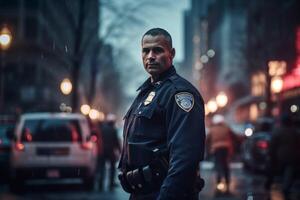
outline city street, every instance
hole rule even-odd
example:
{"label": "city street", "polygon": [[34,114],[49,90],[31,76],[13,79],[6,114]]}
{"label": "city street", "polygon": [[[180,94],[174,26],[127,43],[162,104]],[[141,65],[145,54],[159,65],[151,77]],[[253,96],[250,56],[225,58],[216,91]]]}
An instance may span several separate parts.
{"label": "city street", "polygon": [[[165,180],[164,173],[168,170],[171,178],[164,182],[176,189],[165,189],[169,193],[181,197],[172,190],[188,195],[197,185],[190,176],[197,173],[198,164],[202,158],[207,159],[200,164],[200,174],[206,183],[199,195],[199,200],[300,200],[300,0],[252,1],[232,0],[157,0],[147,1],[125,0],[0,0],[0,200],[127,200],[131,194],[124,192],[119,182],[115,168],[105,171],[105,165],[116,166],[119,158],[119,168],[127,172],[121,176],[122,183],[135,191],[140,188],[150,191],[154,188],[149,182]],[[230,182],[228,174],[227,160],[230,160]],[[226,179],[221,182],[219,175],[222,171]],[[214,168],[218,169],[218,181]]]}
{"label": "city street", "polygon": [[[128,199],[128,194],[122,191],[121,186],[118,187],[112,192],[106,190],[102,192],[96,190],[92,191],[85,191],[83,187],[78,183],[71,184],[66,182],[65,184],[46,184],[37,182],[33,183],[31,182],[26,186],[25,191],[19,194],[13,194],[9,192],[7,185],[2,186],[1,189],[0,199],[7,200],[47,199],[78,200],[92,200],[96,199],[107,200],[119,200]],[[215,182],[213,168],[213,164],[209,162],[204,162],[202,165],[202,175],[206,181],[205,187],[200,195],[200,199],[211,200],[211,199],[226,200],[233,200],[237,199],[246,200],[264,200],[268,198],[263,186],[264,180],[262,176],[244,172],[241,163],[231,163],[232,181],[230,186],[231,194],[224,195],[215,193]],[[273,190],[272,193],[272,200],[281,200],[282,198],[279,191]]]}

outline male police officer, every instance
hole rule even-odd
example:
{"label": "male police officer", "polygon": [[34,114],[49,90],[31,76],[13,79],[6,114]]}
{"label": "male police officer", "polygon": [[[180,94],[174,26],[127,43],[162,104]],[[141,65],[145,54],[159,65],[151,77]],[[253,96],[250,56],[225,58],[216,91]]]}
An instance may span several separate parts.
{"label": "male police officer", "polygon": [[150,76],[139,89],[139,93],[125,116],[124,133],[124,142],[122,154],[119,166],[120,171],[119,178],[122,186],[125,191],[131,193],[130,200],[169,200],[173,199],[188,200],[198,199],[198,194],[204,184],[199,175],[199,162],[203,159],[205,139],[204,114],[204,110],[203,101],[198,91],[187,81],[178,75],[172,63],[175,54],[175,50],[172,46],[172,40],[170,35],[166,30],[159,28],[152,28],[143,35],[142,42],[142,55],[144,67]]}

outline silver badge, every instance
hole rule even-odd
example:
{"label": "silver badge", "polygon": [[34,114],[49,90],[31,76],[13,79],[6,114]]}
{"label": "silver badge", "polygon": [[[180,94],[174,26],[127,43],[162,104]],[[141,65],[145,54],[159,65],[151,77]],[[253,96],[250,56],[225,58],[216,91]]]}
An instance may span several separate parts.
{"label": "silver badge", "polygon": [[194,104],[194,98],[192,94],[187,92],[180,92],[175,95],[175,98],[176,102],[180,108],[187,112],[188,112],[193,108]]}
{"label": "silver badge", "polygon": [[153,90],[152,93],[151,91],[144,102],[144,104],[145,106],[151,103],[155,95],[155,93]]}

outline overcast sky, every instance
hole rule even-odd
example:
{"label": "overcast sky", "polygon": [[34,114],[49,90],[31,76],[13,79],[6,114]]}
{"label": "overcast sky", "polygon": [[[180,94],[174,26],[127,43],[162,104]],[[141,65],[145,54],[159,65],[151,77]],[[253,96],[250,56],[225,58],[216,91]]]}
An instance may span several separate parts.
{"label": "overcast sky", "polygon": [[[137,94],[136,90],[146,79],[149,75],[144,70],[141,57],[141,38],[144,33],[151,28],[158,27],[166,29],[171,35],[173,39],[173,45],[176,50],[176,53],[174,63],[182,61],[184,48],[183,39],[183,25],[184,11],[189,9],[189,0],[168,0],[173,4],[164,6],[156,7],[151,4],[153,1],[160,2],[164,0],[153,0],[149,2],[150,6],[142,6],[133,13],[134,16],[138,16],[137,20],[141,20],[140,24],[131,24],[126,21],[120,25],[120,30],[119,34],[109,34],[110,37],[104,37],[104,41],[111,43],[116,51],[116,54],[114,62],[117,64],[116,68],[120,71],[121,77],[121,81],[126,98],[134,98]],[[105,31],[109,25],[119,21],[123,17],[118,17],[115,12],[111,12],[104,7],[103,7],[101,23],[102,23],[101,33],[102,39],[105,34]],[[124,13],[128,13],[128,9],[125,8],[133,2],[135,3],[140,2],[135,0],[106,0],[115,3],[122,9],[117,12]],[[132,100],[128,100],[125,104],[130,104]],[[117,50],[122,49],[122,54]]]}
{"label": "overcast sky", "polygon": [[[108,40],[116,46],[120,45],[124,45],[129,52],[133,59],[137,62],[141,63],[141,48],[140,44],[141,36],[149,29],[155,27],[160,27],[166,29],[171,35],[173,39],[173,45],[176,50],[175,62],[183,60],[183,47],[184,49],[183,40],[183,18],[185,10],[189,9],[190,5],[189,0],[170,0],[172,3],[172,5],[163,7],[146,7],[142,10],[144,8],[139,9],[140,14],[136,14],[146,23],[136,26],[128,26],[124,28],[132,32],[131,36],[126,35],[115,38],[112,40]],[[110,23],[110,20],[113,20],[113,16],[109,14],[104,7],[104,16],[102,20],[104,21],[103,27]],[[129,2],[132,0],[126,0]],[[125,0],[121,2],[126,2]]]}

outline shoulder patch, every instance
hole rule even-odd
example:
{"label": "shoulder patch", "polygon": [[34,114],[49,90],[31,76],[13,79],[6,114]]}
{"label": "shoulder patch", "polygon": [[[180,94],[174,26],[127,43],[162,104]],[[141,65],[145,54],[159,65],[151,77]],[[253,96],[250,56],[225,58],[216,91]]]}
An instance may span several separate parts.
{"label": "shoulder patch", "polygon": [[193,108],[194,104],[194,98],[192,94],[187,92],[180,92],[175,95],[175,100],[178,106],[185,111],[188,112]]}

